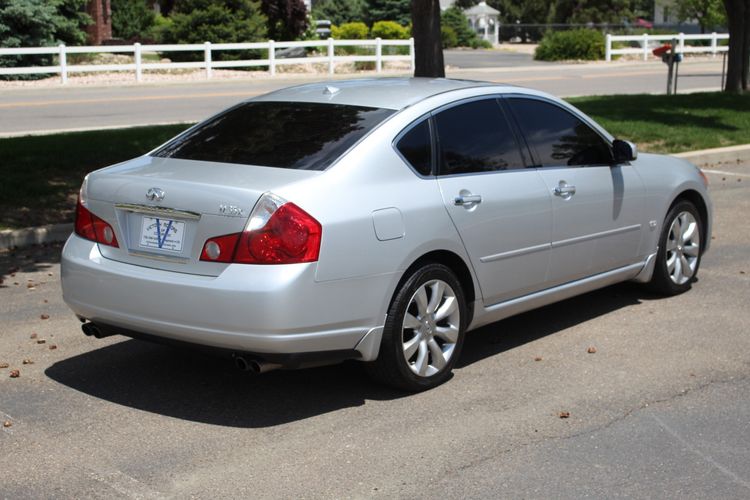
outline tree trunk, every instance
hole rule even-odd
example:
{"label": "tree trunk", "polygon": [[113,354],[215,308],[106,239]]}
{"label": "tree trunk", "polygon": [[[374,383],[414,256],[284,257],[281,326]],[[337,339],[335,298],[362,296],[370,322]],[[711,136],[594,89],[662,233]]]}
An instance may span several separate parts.
{"label": "tree trunk", "polygon": [[415,77],[444,77],[445,73],[442,46],[440,20],[441,13],[439,0],[412,0],[411,6],[412,26],[415,48]]}
{"label": "tree trunk", "polygon": [[727,74],[725,91],[739,93],[747,89],[748,81],[748,71],[750,67],[750,0],[723,0],[727,12],[728,24],[730,38],[729,45],[729,52],[727,58]]}

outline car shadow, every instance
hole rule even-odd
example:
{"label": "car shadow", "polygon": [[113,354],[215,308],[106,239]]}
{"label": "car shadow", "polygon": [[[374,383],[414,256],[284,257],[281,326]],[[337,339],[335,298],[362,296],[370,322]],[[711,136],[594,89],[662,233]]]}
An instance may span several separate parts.
{"label": "car shadow", "polygon": [[[165,346],[134,340],[126,340],[59,361],[46,370],[45,374],[54,381],[81,392],[119,405],[185,420],[239,428],[263,428],[296,421],[347,408],[361,406],[368,400],[395,400],[409,395],[372,382],[357,361],[347,362],[340,365],[294,371],[275,371],[259,376],[252,376],[237,370],[229,360],[196,351]],[[469,334],[457,368],[463,367],[621,308],[633,305],[648,297],[640,287],[624,284],[597,291],[490,325]]]}
{"label": "car shadow", "polygon": [[49,270],[55,264],[59,263],[63,243],[50,243],[52,244],[35,245],[24,248],[18,248],[0,251],[0,288],[7,288],[9,284],[14,282],[16,273],[30,273]]}

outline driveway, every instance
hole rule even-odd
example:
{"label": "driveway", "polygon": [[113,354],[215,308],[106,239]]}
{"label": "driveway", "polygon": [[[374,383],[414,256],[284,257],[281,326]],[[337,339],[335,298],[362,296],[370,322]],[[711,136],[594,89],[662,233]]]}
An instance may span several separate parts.
{"label": "driveway", "polygon": [[[60,300],[58,246],[39,247],[0,254],[0,361],[11,365],[0,370],[0,419],[12,425],[0,428],[0,497],[160,498],[165,497],[339,498],[628,497],[651,498],[747,498],[750,494],[750,272],[749,252],[750,164],[721,166],[721,173],[709,173],[716,210],[715,239],[692,291],[674,298],[659,298],[630,283],[614,286],[488,326],[470,334],[453,379],[437,389],[417,395],[402,394],[369,382],[356,363],[301,371],[277,371],[255,378],[236,371],[226,360],[117,337],[97,341],[83,336],[78,322]],[[19,378],[9,378],[10,369],[20,369]]]}

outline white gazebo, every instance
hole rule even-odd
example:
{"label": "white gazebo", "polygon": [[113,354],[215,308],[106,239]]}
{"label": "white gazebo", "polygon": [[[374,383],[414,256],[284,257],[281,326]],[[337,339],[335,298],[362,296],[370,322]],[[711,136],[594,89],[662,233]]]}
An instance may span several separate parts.
{"label": "white gazebo", "polygon": [[499,22],[498,18],[500,11],[488,6],[485,1],[481,1],[476,5],[464,11],[464,13],[468,19],[473,29],[479,33],[484,39],[498,45],[499,39]]}

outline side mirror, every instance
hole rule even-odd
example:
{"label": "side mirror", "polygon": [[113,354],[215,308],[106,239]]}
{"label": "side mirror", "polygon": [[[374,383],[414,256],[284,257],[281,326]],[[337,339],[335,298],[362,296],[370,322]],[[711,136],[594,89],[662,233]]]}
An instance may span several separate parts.
{"label": "side mirror", "polygon": [[637,159],[637,148],[634,143],[627,141],[617,139],[612,142],[613,150],[614,163],[626,163]]}

